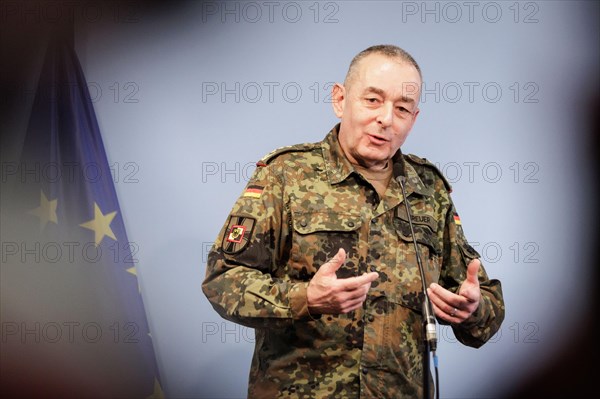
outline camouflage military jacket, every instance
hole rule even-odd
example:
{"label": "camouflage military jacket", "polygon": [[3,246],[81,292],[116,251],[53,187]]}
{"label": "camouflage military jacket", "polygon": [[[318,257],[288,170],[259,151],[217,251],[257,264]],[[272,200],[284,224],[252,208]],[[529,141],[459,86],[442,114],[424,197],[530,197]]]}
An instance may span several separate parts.
{"label": "camouflage military jacket", "polygon": [[[261,160],[242,194],[235,204],[209,255],[203,290],[216,311],[224,318],[255,329],[256,345],[250,371],[248,397],[253,398],[422,398],[422,351],[421,282],[400,186],[396,179],[391,180],[384,197],[380,198],[370,183],[357,173],[345,157],[337,140],[338,125],[319,143],[297,145],[276,150]],[[425,269],[427,284],[435,282],[455,292],[466,277],[466,264],[478,255],[468,244],[458,221],[446,181],[432,164],[412,155],[402,155],[399,150],[393,161],[403,163],[406,177],[406,190],[412,209],[415,233]],[[313,316],[308,312],[306,291],[309,281],[319,267],[333,257],[341,246],[347,253],[347,260],[337,273],[340,279],[376,270],[380,277],[372,284],[363,308],[346,314]],[[497,331],[505,315],[500,282],[489,279],[483,267],[479,274],[482,296],[478,310],[467,321],[452,327],[458,340],[472,347],[480,347]]]}

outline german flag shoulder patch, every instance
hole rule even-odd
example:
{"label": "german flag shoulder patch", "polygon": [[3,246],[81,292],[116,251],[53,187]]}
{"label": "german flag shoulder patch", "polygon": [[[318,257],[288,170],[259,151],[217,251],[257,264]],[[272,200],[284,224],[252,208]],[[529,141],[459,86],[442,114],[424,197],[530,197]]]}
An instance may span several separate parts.
{"label": "german flag shoulder patch", "polygon": [[264,188],[263,186],[253,185],[249,185],[245,190],[242,197],[259,198],[260,198]]}
{"label": "german flag shoulder patch", "polygon": [[454,213],[453,218],[456,225],[462,225],[461,220],[458,214],[456,213]]}

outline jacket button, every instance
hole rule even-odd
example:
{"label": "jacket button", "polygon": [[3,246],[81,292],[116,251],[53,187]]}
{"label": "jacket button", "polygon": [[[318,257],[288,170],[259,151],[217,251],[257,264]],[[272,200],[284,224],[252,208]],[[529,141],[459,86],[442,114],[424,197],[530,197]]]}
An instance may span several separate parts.
{"label": "jacket button", "polygon": [[369,315],[367,319],[369,321],[367,322],[372,322],[374,321],[374,317],[373,315]]}
{"label": "jacket button", "polygon": [[369,374],[368,373],[368,369],[364,367],[363,366],[362,370],[361,370],[363,375]]}
{"label": "jacket button", "polygon": [[305,227],[307,226],[307,222],[304,220],[303,220],[299,223],[301,227]]}
{"label": "jacket button", "polygon": [[354,227],[355,226],[354,222],[350,221],[346,224],[350,227]]}

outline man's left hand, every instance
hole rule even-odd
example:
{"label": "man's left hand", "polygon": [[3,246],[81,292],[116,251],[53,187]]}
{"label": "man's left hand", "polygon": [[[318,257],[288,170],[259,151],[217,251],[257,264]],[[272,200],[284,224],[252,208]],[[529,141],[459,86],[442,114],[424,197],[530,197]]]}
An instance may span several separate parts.
{"label": "man's left hand", "polygon": [[481,264],[478,259],[474,259],[469,264],[467,268],[467,277],[463,282],[457,294],[452,293],[436,283],[432,283],[427,291],[437,317],[454,324],[460,323],[467,319],[478,307],[481,296],[479,282],[477,276],[479,268]]}

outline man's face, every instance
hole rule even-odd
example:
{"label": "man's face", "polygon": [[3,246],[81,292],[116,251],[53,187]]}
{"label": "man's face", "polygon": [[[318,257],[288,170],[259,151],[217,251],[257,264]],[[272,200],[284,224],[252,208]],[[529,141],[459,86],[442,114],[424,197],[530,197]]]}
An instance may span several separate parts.
{"label": "man's face", "polygon": [[333,105],[335,113],[341,120],[339,139],[340,145],[351,162],[369,168],[379,169],[384,167],[405,141],[416,119],[418,112],[418,104],[421,80],[418,72],[414,66],[397,58],[392,58],[379,54],[371,54],[360,61],[344,87],[338,84],[333,88]]}

